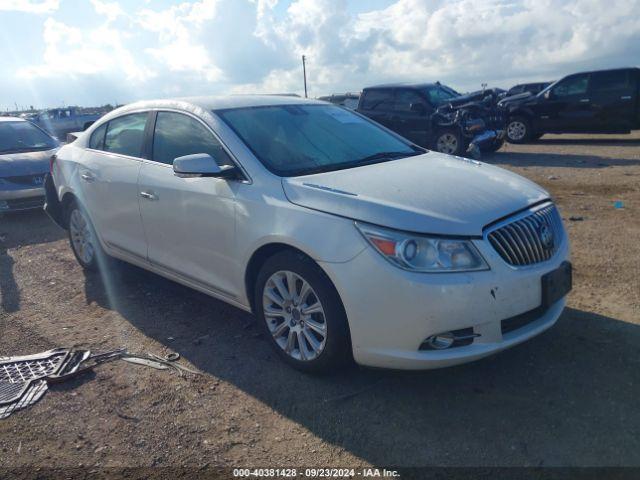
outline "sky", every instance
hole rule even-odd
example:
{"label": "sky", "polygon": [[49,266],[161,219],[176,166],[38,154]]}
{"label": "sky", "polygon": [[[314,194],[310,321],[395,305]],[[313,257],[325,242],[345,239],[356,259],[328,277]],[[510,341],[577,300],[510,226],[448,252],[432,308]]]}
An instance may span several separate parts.
{"label": "sky", "polygon": [[552,80],[576,71],[640,64],[640,0],[196,0],[0,0],[0,110],[14,109],[16,105],[40,108],[67,105],[95,105],[122,103],[143,99],[212,94],[247,93],[303,93],[301,56],[306,54],[309,96],[360,90],[365,86],[392,81],[441,81],[460,91],[478,90],[483,83],[504,88],[523,81]]}

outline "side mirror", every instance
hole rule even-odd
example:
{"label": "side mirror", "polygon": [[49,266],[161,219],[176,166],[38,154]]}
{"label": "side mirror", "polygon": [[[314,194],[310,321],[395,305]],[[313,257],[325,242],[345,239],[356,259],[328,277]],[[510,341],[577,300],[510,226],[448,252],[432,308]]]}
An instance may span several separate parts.
{"label": "side mirror", "polygon": [[419,103],[411,103],[410,106],[410,111],[414,113],[422,115],[422,114],[426,113],[426,109],[424,105],[424,104],[417,102]]}
{"label": "side mirror", "polygon": [[220,166],[210,154],[203,153],[178,157],[174,159],[173,164],[174,173],[178,176],[183,177],[208,177],[227,178],[232,177],[237,174],[237,167],[229,165]]}

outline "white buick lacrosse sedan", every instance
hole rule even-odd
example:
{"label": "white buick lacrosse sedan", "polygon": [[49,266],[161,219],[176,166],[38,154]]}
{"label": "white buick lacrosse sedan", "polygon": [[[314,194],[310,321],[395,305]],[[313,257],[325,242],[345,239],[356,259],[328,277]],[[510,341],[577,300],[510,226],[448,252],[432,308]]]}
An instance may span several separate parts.
{"label": "white buick lacrosse sedan", "polygon": [[571,282],[568,239],[558,212],[546,190],[517,175],[484,163],[427,151],[358,114],[323,102],[276,96],[238,96],[221,98],[197,98],[141,102],[122,107],[108,114],[52,157],[51,174],[46,181],[47,211],[69,234],[71,249],[85,269],[98,269],[110,255],[186,285],[255,314],[276,351],[289,364],[306,371],[331,371],[353,359],[361,365],[403,369],[428,369],[472,361],[523,342],[553,325],[563,310]]}

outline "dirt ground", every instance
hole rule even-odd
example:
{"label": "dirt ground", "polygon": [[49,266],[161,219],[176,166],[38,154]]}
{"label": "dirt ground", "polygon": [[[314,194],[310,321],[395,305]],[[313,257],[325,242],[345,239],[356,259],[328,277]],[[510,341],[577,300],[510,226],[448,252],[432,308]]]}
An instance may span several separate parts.
{"label": "dirt ground", "polygon": [[[0,467],[122,467],[177,466],[186,468],[222,465],[243,467],[414,466],[640,466],[640,211],[640,136],[546,136],[534,145],[508,146],[483,160],[522,174],[548,188],[559,205],[571,239],[575,277],[569,305],[556,326],[535,339],[499,355],[466,366],[416,373],[392,372],[355,368],[333,377],[313,377],[294,371],[276,358],[249,314],[134,267],[118,267],[106,285],[99,275],[85,276],[73,257],[64,233],[39,212],[0,218],[0,356],[32,353],[59,346],[86,347],[96,351],[125,347],[133,352],[180,353],[185,363],[202,371],[204,375],[184,377],[118,361],[98,368],[96,373],[52,388],[38,404],[0,421]],[[614,208],[615,201],[622,201],[624,208]]]}

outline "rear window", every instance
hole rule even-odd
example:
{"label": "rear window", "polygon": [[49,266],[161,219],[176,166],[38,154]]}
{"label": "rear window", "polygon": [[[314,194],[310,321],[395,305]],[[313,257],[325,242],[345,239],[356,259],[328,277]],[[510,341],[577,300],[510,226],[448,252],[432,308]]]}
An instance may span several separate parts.
{"label": "rear window", "polygon": [[369,90],[365,91],[361,109],[366,110],[379,110],[381,111],[392,110],[394,102],[393,94],[393,90],[389,89],[390,90]]}
{"label": "rear window", "polygon": [[148,112],[131,114],[111,120],[108,124],[104,144],[104,150],[110,152],[135,157],[141,157],[144,138],[144,133]]}
{"label": "rear window", "polygon": [[25,121],[7,121],[5,122],[0,122],[0,154],[4,153],[23,152],[43,150],[48,150],[56,147],[57,143],[53,138],[37,127],[30,123]]}

